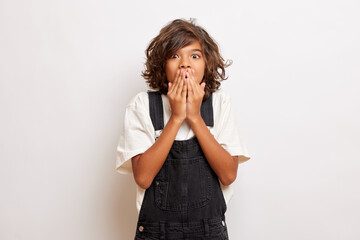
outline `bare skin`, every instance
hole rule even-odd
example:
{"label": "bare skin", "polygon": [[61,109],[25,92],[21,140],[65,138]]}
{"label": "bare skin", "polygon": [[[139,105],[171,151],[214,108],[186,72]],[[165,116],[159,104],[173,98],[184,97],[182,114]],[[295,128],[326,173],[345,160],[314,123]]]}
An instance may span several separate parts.
{"label": "bare skin", "polygon": [[197,41],[181,49],[171,58],[167,60],[166,69],[166,73],[169,84],[167,96],[169,100],[172,111],[170,118],[159,137],[151,147],[143,153],[132,157],[132,165],[134,177],[137,184],[142,188],[147,189],[150,185],[164,163],[174,141],[178,131],[183,121],[188,121],[194,133],[197,138],[207,160],[223,185],[229,185],[236,179],[238,166],[238,156],[231,156],[215,139],[207,127],[201,116],[200,111],[201,105],[204,95],[205,82],[200,84],[203,77],[205,69],[205,61],[201,49],[201,44]]}

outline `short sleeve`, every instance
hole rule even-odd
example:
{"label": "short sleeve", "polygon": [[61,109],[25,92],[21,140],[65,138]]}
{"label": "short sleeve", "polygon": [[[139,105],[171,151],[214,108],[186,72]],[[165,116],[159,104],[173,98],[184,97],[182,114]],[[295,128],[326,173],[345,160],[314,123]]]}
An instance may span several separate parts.
{"label": "short sleeve", "polygon": [[245,144],[244,144],[241,133],[238,127],[233,110],[232,102],[230,97],[224,94],[220,94],[222,95],[218,100],[218,112],[219,110],[217,121],[217,128],[215,137],[220,145],[227,151],[229,152],[231,156],[238,156],[239,163],[249,160],[250,156]]}
{"label": "short sleeve", "polygon": [[126,109],[125,114],[123,125],[122,133],[121,133],[117,148],[116,161],[116,169],[119,173],[128,174],[132,173],[131,158],[146,151],[146,150],[152,146],[155,141],[155,134],[151,119],[149,115],[147,93],[138,94],[129,104]]}

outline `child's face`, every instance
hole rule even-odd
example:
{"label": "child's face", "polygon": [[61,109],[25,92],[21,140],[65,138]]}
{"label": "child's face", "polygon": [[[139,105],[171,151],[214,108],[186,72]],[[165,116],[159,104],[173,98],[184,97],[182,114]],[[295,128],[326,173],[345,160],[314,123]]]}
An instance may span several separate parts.
{"label": "child's face", "polygon": [[199,85],[203,78],[205,70],[205,57],[202,52],[202,47],[198,40],[180,49],[173,54],[166,62],[166,76],[169,82],[173,82],[175,79],[177,70],[182,69],[192,69],[196,72],[193,73],[195,80]]}

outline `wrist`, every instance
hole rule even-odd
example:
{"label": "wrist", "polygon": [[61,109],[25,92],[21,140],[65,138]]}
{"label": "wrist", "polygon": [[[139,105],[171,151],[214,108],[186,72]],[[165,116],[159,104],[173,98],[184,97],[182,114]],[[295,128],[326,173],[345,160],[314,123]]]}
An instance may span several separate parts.
{"label": "wrist", "polygon": [[203,121],[203,119],[200,113],[200,112],[197,114],[192,116],[188,116],[187,118],[188,122],[190,125],[197,124]]}
{"label": "wrist", "polygon": [[186,119],[185,118],[179,117],[172,114],[170,117],[169,122],[171,122],[175,124],[176,125],[177,125],[181,126],[182,122]]}

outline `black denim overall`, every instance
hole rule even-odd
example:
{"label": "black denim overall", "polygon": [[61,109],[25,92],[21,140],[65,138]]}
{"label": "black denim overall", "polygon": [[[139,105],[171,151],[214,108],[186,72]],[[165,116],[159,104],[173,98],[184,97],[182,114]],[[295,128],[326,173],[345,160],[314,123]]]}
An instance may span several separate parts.
{"label": "black denim overall", "polygon": [[[135,240],[149,240],[162,239],[173,240],[177,239],[198,240],[221,240],[228,239],[227,229],[224,214],[226,210],[226,205],[217,175],[211,168],[207,161],[196,137],[190,139],[181,141],[175,140],[165,161],[162,167],[145,193],[138,220]],[[164,128],[163,109],[161,94],[157,92],[148,92],[149,96],[150,116],[155,130],[160,130]],[[203,101],[201,108],[201,114],[207,126],[213,126],[212,94],[207,100]]]}

